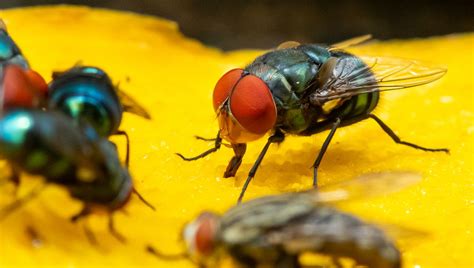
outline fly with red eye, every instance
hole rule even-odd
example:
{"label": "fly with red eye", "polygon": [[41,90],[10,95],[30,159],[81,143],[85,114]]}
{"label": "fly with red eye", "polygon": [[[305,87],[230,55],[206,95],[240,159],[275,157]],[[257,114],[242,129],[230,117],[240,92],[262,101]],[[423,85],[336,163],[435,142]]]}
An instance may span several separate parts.
{"label": "fly with red eye", "polygon": [[450,152],[445,148],[429,148],[403,141],[379,118],[373,112],[378,103],[380,92],[415,87],[436,81],[446,73],[446,69],[412,60],[380,57],[364,57],[354,56],[342,50],[349,46],[356,45],[369,39],[370,35],[355,38],[330,46],[311,44],[300,45],[296,42],[288,42],[281,45],[276,49],[257,58],[244,69],[235,69],[228,72],[218,81],[214,90],[213,105],[218,117],[219,131],[215,139],[196,138],[215,142],[214,147],[196,157],[188,158],[178,154],[183,159],[189,161],[199,159],[218,150],[225,140],[229,142],[235,154],[228,165],[223,177],[235,176],[246,150],[246,143],[262,137],[267,133],[271,134],[269,138],[250,171],[241,191],[238,202],[242,200],[247,187],[254,176],[271,143],[281,143],[287,134],[307,136],[330,130],[313,164],[313,186],[317,187],[317,175],[319,166],[328,147],[337,129],[370,118],[374,120],[396,143],[429,152]]}
{"label": "fly with red eye", "polygon": [[[74,198],[83,203],[83,210],[71,217],[71,221],[75,222],[94,212],[106,212],[109,216],[109,232],[121,242],[125,242],[125,238],[114,228],[113,213],[122,209],[128,203],[133,192],[148,207],[155,210],[135,189],[127,166],[122,166],[116,146],[98,133],[87,122],[76,123],[58,109],[45,109],[51,102],[48,86],[40,75],[31,69],[17,46],[7,33],[5,25],[0,21],[0,157],[7,162],[7,167],[11,169],[8,180],[18,185],[21,173],[25,172],[34,175],[41,176],[43,180],[38,187],[7,205],[0,207],[0,222],[40,194],[50,184],[63,187]],[[96,241],[92,233],[84,226],[90,242],[95,243]],[[87,68],[88,73],[97,71],[97,69]],[[127,101],[123,106],[129,105],[133,101]],[[130,100],[126,95],[123,99]]]}
{"label": "fly with red eye", "polygon": [[0,18],[0,90],[1,94],[0,99],[0,108],[2,112],[12,108],[22,107],[23,108],[37,108],[45,105],[41,102],[45,99],[47,92],[47,85],[44,79],[38,73],[31,69],[26,59],[17,45],[8,33],[5,25]]}
{"label": "fly with red eye", "polygon": [[203,268],[223,267],[223,261],[231,259],[236,266],[252,268],[259,267],[292,268],[316,267],[327,266],[309,262],[299,257],[305,254],[315,254],[331,257],[334,265],[340,267],[338,258],[350,258],[358,265],[382,268],[400,268],[402,264],[402,255],[390,235],[421,236],[427,235],[422,232],[392,225],[384,230],[377,226],[366,222],[362,219],[334,208],[334,204],[396,192],[419,182],[421,178],[419,174],[408,172],[387,172],[380,173],[365,174],[353,179],[323,187],[317,190],[266,196],[242,203],[229,209],[222,214],[204,211],[195,219],[186,224],[182,233],[183,247],[181,253],[169,254],[156,249],[152,245],[147,246],[147,251],[164,261],[188,260]]}

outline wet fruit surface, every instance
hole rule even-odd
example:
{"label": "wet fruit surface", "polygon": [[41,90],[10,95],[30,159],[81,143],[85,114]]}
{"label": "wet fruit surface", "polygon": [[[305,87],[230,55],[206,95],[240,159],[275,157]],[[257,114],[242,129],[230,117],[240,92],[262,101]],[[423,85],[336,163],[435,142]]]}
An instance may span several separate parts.
{"label": "wet fruit surface", "polygon": [[[197,162],[184,162],[173,153],[196,155],[213,145],[192,139],[194,134],[213,138],[218,130],[212,103],[212,92],[216,82],[227,70],[244,66],[262,51],[240,51],[225,53],[202,45],[181,35],[173,22],[127,13],[77,7],[60,6],[5,10],[0,12],[12,36],[21,48],[33,67],[49,81],[52,71],[66,69],[77,63],[99,66],[108,72],[117,84],[150,111],[152,122],[132,115],[125,115],[122,128],[129,133],[131,140],[131,169],[137,189],[158,209],[154,213],[134,198],[126,208],[127,213],[116,214],[116,227],[129,239],[125,246],[114,240],[107,231],[106,218],[99,214],[75,225],[67,219],[80,209],[80,204],[72,199],[60,188],[50,187],[38,198],[0,223],[0,267],[102,267],[106,265],[120,267],[143,266],[156,267],[171,267],[171,263],[161,262],[144,252],[144,246],[149,243],[164,251],[175,252],[180,250],[178,239],[183,224],[205,209],[223,211],[235,203],[246,175],[263,145],[264,139],[250,144],[242,165],[236,177],[226,179],[222,176],[232,151],[226,148]],[[395,170],[417,171],[423,174],[423,181],[417,186],[390,196],[354,202],[345,206],[350,211],[377,222],[395,224],[425,231],[429,234],[423,237],[403,235],[397,238],[401,246],[406,267],[469,267],[474,265],[473,254],[473,177],[474,122],[472,46],[474,35],[468,34],[416,40],[381,42],[350,50],[356,53],[413,58],[446,65],[449,73],[441,80],[423,87],[383,93],[381,103],[375,112],[405,140],[429,147],[449,147],[452,154],[422,152],[396,144],[371,120],[338,130],[320,168],[320,184],[325,185],[348,179],[364,172]],[[311,165],[326,135],[322,133],[311,137],[290,137],[280,146],[272,146],[246,195],[246,199],[273,193],[304,190],[310,187],[312,175]],[[81,226],[87,223],[99,239],[99,246],[93,246],[87,241]],[[3,205],[12,200],[13,188],[2,183],[0,200]],[[26,177],[18,193],[24,194],[38,181]],[[126,142],[116,137],[116,142],[123,155]],[[193,267],[188,261],[173,263],[173,267]]]}

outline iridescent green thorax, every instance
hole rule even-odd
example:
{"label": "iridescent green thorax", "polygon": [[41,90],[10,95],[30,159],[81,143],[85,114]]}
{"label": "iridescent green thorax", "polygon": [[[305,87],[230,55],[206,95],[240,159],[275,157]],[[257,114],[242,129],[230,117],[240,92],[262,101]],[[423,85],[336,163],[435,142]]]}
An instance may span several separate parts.
{"label": "iridescent green thorax", "polygon": [[294,48],[284,49],[273,51],[258,57],[254,62],[247,66],[245,70],[259,77],[269,86],[277,106],[278,112],[277,127],[291,133],[298,133],[305,130],[315,121],[318,116],[317,112],[306,105],[304,100],[314,87],[314,82],[320,66],[332,55],[323,47],[316,45],[303,45]]}
{"label": "iridescent green thorax", "polygon": [[0,155],[25,171],[33,174],[45,176],[54,181],[58,181],[65,180],[64,183],[74,178],[74,171],[75,154],[80,154],[82,150],[87,150],[88,146],[82,145],[89,138],[77,131],[75,126],[68,127],[68,123],[67,118],[59,119],[55,113],[46,113],[41,111],[25,110],[16,110],[6,114],[0,121]]}
{"label": "iridescent green thorax", "polygon": [[20,50],[16,44],[11,38],[5,30],[1,29],[0,30],[0,63],[3,63],[16,64],[24,68],[28,68],[28,64],[26,60],[23,56]]}
{"label": "iridescent green thorax", "polygon": [[95,128],[98,134],[105,137],[114,133],[118,128],[121,121],[123,109],[111,80],[102,70],[94,67],[75,67],[56,77],[50,85],[50,99],[49,104],[51,108],[60,110],[73,118],[77,121],[87,122]]}
{"label": "iridescent green thorax", "polygon": [[[340,117],[343,121],[342,125],[347,125],[361,119],[374,109],[378,101],[378,92],[369,93],[357,95],[347,99],[332,100],[331,102],[318,104],[311,103],[310,96],[322,86],[320,79],[332,74],[332,69],[323,71],[322,66],[331,59],[344,57],[355,68],[366,65],[360,59],[342,51],[329,51],[326,46],[314,45],[301,45],[296,47],[277,50],[269,52],[257,58],[254,62],[247,66],[245,70],[259,77],[268,85],[277,106],[278,116],[275,128],[285,132],[300,135],[310,135],[326,129],[333,122],[335,117]],[[366,78],[360,82],[368,82]]]}

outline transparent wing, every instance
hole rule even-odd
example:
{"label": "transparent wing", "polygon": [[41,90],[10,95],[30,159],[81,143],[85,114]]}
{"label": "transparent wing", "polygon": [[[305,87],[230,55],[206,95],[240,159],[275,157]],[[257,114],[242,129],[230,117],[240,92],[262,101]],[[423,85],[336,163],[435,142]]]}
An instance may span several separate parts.
{"label": "transparent wing", "polygon": [[355,95],[377,91],[384,91],[395,90],[419,86],[430,83],[439,79],[447,72],[446,68],[429,64],[414,60],[384,57],[352,56],[349,55],[330,59],[321,67],[319,78],[321,86],[312,96],[313,100],[320,103],[334,99],[350,97]]}
{"label": "transparent wing", "polygon": [[124,111],[140,116],[147,119],[151,119],[151,117],[149,113],[139,104],[131,97],[124,92],[117,88],[117,93],[124,109]]}
{"label": "transparent wing", "polygon": [[363,198],[368,198],[396,192],[415,184],[421,180],[421,175],[413,172],[384,172],[382,173],[373,173],[365,174],[350,180],[322,187],[316,190],[311,190],[305,193],[315,193],[312,198],[316,203],[330,203]]}
{"label": "transparent wing", "polygon": [[373,38],[371,34],[367,34],[365,35],[359,36],[340,42],[330,45],[329,51],[346,49],[347,48],[349,47],[358,45],[363,43]]}
{"label": "transparent wing", "polygon": [[2,29],[6,31],[6,26],[3,20],[4,19],[0,19],[0,29]]}
{"label": "transparent wing", "polygon": [[426,241],[426,239],[430,238],[431,234],[429,232],[418,229],[415,229],[410,227],[402,226],[394,224],[380,223],[375,223],[375,225],[381,229],[390,237],[396,239],[396,244],[403,250],[409,249],[419,245],[422,241]]}

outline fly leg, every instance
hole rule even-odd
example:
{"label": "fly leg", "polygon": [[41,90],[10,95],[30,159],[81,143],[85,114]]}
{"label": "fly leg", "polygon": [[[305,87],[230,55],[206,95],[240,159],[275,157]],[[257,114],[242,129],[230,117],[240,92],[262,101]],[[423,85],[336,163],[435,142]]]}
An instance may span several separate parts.
{"label": "fly leg", "polygon": [[210,142],[214,141],[215,142],[217,138],[207,138],[195,135],[197,136],[194,137],[198,140],[207,141],[205,142]]}
{"label": "fly leg", "polygon": [[136,194],[139,199],[147,206],[154,211],[156,211],[156,208],[143,197],[134,187],[132,190],[134,194]]}
{"label": "fly leg", "polygon": [[94,234],[90,229],[87,223],[88,222],[83,222],[83,229],[88,241],[89,241],[90,244],[95,246],[98,245],[98,242]]}
{"label": "fly leg", "polygon": [[129,166],[129,162],[130,162],[129,158],[130,148],[130,142],[128,134],[124,131],[120,130],[117,130],[117,132],[113,134],[116,135],[120,135],[125,137],[126,141],[126,149],[125,164],[128,169]]}
{"label": "fly leg", "polygon": [[333,256],[331,259],[332,259],[332,262],[336,268],[342,268],[344,267],[341,262],[339,258]]}
{"label": "fly leg", "polygon": [[386,133],[391,137],[394,142],[398,144],[402,144],[413,148],[425,151],[434,152],[444,152],[449,154],[449,149],[445,148],[428,148],[424,147],[408,142],[403,141],[395,134],[393,130],[388,127],[382,120],[375,115],[373,114],[371,114],[367,115],[378,123],[378,124],[384,131]]}
{"label": "fly leg", "polygon": [[220,136],[220,131],[219,131],[215,140],[214,148],[212,148],[194,157],[189,157],[189,158],[184,156],[180,153],[176,153],[180,158],[186,161],[192,161],[200,159],[206,156],[219,150],[222,144],[222,139]]}
{"label": "fly leg", "polygon": [[109,214],[109,220],[108,225],[109,231],[116,239],[122,243],[126,244],[126,240],[125,237],[118,232],[115,228],[113,218],[113,214]]}
{"label": "fly leg", "polygon": [[243,186],[237,202],[239,204],[242,200],[246,190],[250,182],[255,175],[257,170],[267,151],[269,147],[272,143],[281,143],[284,139],[285,138],[284,133],[279,130],[278,130],[271,136],[270,136],[268,140],[250,171],[246,180]]}
{"label": "fly leg", "polygon": [[7,179],[14,184],[15,188],[15,190],[19,187],[20,181],[20,170],[11,165],[10,164],[11,173],[9,178]]}
{"label": "fly leg", "polygon": [[4,219],[10,215],[11,213],[25,205],[28,201],[30,201],[35,198],[44,190],[47,185],[48,184],[42,184],[34,189],[30,192],[24,196],[16,200],[12,203],[4,207],[0,210],[0,221]]}
{"label": "fly leg", "polygon": [[[93,245],[99,245],[95,236],[88,226],[87,222],[84,221],[82,225],[83,225],[83,229],[89,243]],[[81,211],[71,217],[70,220],[73,223],[75,223],[82,218],[86,217],[87,216],[91,213],[91,210],[89,206],[85,205],[84,206]]]}
{"label": "fly leg", "polygon": [[291,255],[283,254],[277,261],[274,267],[277,268],[302,268],[303,266],[299,263],[298,256],[294,255]]}
{"label": "fly leg", "polygon": [[79,212],[71,217],[70,220],[73,223],[75,223],[80,219],[90,214],[91,212],[91,210],[89,206],[85,205],[80,212]]}
{"label": "fly leg", "polygon": [[246,151],[246,144],[233,144],[231,145],[233,149],[235,154],[229,162],[225,172],[224,175],[225,178],[232,177],[234,177],[237,171],[241,164],[242,160],[243,157]]}
{"label": "fly leg", "polygon": [[333,125],[321,148],[315,161],[313,165],[313,170],[314,168],[313,175],[313,187],[317,188],[317,174],[319,166],[326,151],[338,127],[340,126],[341,120],[340,118],[336,118],[336,120]]}

